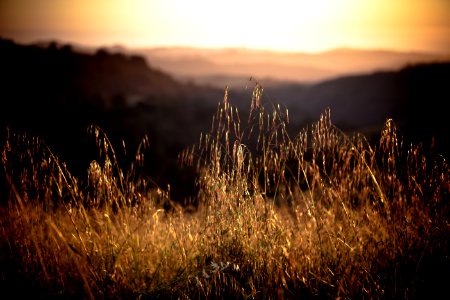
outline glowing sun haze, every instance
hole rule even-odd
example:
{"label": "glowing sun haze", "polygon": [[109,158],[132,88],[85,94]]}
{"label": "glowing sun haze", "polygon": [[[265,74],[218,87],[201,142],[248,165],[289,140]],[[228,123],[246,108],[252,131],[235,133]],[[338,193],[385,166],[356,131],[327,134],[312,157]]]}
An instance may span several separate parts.
{"label": "glowing sun haze", "polygon": [[302,0],[258,0],[235,0],[221,1],[199,0],[33,0],[0,0],[0,36],[23,42],[53,39],[96,46],[118,44],[132,47],[139,46],[182,46],[215,48],[224,47],[240,47],[290,51],[321,51],[339,47],[368,48],[416,51],[450,52],[450,0]]}

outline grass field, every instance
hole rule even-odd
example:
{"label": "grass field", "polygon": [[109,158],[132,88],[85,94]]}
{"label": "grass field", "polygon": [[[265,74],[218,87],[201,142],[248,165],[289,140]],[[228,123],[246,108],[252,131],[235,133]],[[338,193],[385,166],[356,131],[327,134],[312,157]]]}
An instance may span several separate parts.
{"label": "grass field", "polygon": [[197,167],[197,196],[191,204],[181,205],[170,200],[170,186],[158,187],[139,172],[145,158],[142,154],[148,142],[144,137],[132,166],[122,167],[106,134],[99,128],[92,126],[89,131],[96,139],[99,152],[87,171],[86,179],[76,178],[39,138],[9,132],[2,147],[2,176],[9,191],[7,199],[2,199],[0,213],[0,289],[10,297],[29,296],[44,298],[105,299],[248,299],[332,299],[415,299],[449,294],[450,266],[450,225],[449,221],[450,169],[446,159],[417,145],[406,145],[393,120],[387,120],[378,142],[371,145],[361,134],[347,135],[332,124],[332,112],[326,110],[317,122],[293,136],[289,134],[289,114],[286,108],[262,102],[262,87],[256,84],[251,101],[251,111],[248,120],[241,120],[238,110],[231,105],[227,91],[213,118],[211,129],[200,135],[199,143],[180,153],[180,164]]}

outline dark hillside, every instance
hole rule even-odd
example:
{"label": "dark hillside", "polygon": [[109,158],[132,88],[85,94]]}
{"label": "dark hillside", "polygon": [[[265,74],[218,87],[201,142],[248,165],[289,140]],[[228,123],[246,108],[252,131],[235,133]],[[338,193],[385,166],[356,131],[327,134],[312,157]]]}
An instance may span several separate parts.
{"label": "dark hillside", "polygon": [[147,171],[162,185],[169,183],[166,178],[173,178],[178,172],[176,161],[177,153],[188,144],[193,143],[197,140],[199,131],[209,125],[209,118],[223,94],[222,90],[180,84],[164,73],[154,69],[141,57],[110,53],[102,48],[94,54],[75,53],[70,45],[61,46],[53,43],[45,48],[33,45],[23,46],[8,40],[0,40],[0,125],[4,137],[8,126],[13,131],[23,131],[29,135],[42,137],[60,158],[68,163],[70,169],[79,174],[85,174],[90,161],[96,157],[95,143],[87,136],[86,129],[92,124],[100,126],[117,147],[116,151],[121,151],[122,139],[126,141],[127,152],[131,159],[138,144],[145,135],[149,136],[151,146],[146,157],[149,167]]}
{"label": "dark hillside", "polygon": [[405,135],[414,137],[414,142],[424,142],[426,145],[431,143],[434,137],[433,146],[437,148],[436,151],[442,151],[448,159],[450,156],[450,128],[448,112],[447,106],[450,101],[450,63],[445,64],[436,64],[413,66],[403,69],[399,74],[402,86],[408,87],[405,91],[402,101],[398,103],[397,110],[395,116],[399,121]]}

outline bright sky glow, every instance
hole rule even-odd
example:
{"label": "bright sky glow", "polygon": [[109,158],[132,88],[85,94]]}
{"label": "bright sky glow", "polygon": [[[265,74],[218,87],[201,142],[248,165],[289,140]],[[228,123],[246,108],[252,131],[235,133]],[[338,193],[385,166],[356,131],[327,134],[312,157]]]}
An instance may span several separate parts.
{"label": "bright sky glow", "polygon": [[450,1],[446,0],[274,0],[235,0],[221,1],[199,0],[59,0],[0,0],[0,36],[14,39],[23,42],[51,39],[97,46],[117,44],[128,46],[182,46],[215,48],[224,47],[236,47],[259,48],[286,51],[320,51],[341,47],[450,52]]}

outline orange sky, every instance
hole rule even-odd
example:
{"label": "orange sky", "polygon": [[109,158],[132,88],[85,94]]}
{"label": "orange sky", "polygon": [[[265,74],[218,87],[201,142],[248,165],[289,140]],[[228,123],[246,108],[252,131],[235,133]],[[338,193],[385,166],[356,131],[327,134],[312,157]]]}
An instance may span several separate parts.
{"label": "orange sky", "polygon": [[0,36],[14,39],[20,42],[32,42],[38,40],[57,39],[64,42],[78,43],[96,46],[120,44],[127,46],[184,46],[216,48],[221,47],[236,47],[259,48],[286,51],[321,51],[340,47],[390,49],[412,51],[412,50],[450,53],[450,0],[444,0],[281,0],[231,0],[225,1],[199,0],[6,0],[0,0]]}

